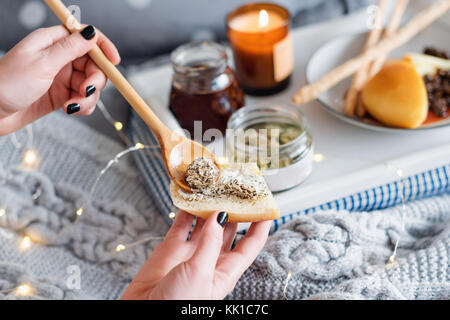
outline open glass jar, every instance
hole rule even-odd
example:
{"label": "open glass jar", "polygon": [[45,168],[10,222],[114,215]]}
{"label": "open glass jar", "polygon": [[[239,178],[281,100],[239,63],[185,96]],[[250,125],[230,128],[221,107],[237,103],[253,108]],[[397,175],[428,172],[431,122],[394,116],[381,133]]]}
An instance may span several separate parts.
{"label": "open glass jar", "polygon": [[[224,47],[216,43],[210,42],[183,44],[172,53],[171,60],[174,71],[170,96],[170,108],[183,129],[188,130],[192,138],[201,141],[205,131],[209,129],[217,129],[224,133],[226,128],[227,122],[232,113],[244,105],[244,96],[233,72],[228,65],[228,57]],[[201,137],[197,136],[201,133]]]}
{"label": "open glass jar", "polygon": [[314,147],[312,138],[307,120],[298,108],[283,104],[271,105],[247,106],[234,113],[228,123],[226,140],[227,144],[227,158],[236,162],[257,162],[269,187],[272,191],[282,191],[293,187],[304,181],[312,172]]}

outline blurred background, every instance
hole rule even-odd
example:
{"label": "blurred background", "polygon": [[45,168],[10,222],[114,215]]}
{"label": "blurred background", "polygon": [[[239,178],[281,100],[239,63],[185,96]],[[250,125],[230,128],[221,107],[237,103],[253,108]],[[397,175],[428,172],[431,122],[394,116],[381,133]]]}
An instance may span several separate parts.
{"label": "blurred background", "polygon": [[[180,44],[193,40],[202,40],[207,39],[225,40],[225,14],[241,4],[253,2],[246,0],[228,0],[224,1],[214,0],[67,0],[63,2],[68,6],[76,6],[80,9],[78,13],[82,23],[92,24],[101,29],[117,46],[123,58],[123,64],[128,65],[142,62],[159,55],[168,53]],[[59,24],[55,16],[51,13],[42,0],[1,0],[0,5],[0,50],[7,51],[34,29]],[[336,17],[364,7],[373,2],[373,0],[280,0],[271,2],[281,4],[291,12],[293,27],[305,25]]]}
{"label": "blurred background", "polygon": [[[122,56],[121,70],[126,73],[129,66],[147,62],[146,67],[150,64],[155,66],[168,61],[168,54],[180,44],[197,40],[206,40],[225,41],[225,16],[235,8],[255,1],[240,0],[66,0],[64,2],[82,23],[94,25],[102,30],[117,46]],[[0,5],[0,54],[7,51],[28,34],[38,28],[61,24],[41,0],[1,0]],[[296,28],[345,15],[357,10],[364,10],[369,4],[373,4],[376,0],[279,0],[271,2],[280,4],[289,10],[292,18],[292,27]],[[111,87],[103,92],[102,99],[115,117],[127,124],[129,110],[127,104],[114,88]],[[117,137],[98,111],[91,116],[79,119],[111,137]]]}

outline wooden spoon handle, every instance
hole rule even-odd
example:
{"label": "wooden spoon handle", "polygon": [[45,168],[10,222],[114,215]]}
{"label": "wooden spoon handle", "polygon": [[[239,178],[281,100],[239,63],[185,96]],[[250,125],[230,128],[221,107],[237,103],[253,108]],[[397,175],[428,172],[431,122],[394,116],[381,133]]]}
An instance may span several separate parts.
{"label": "wooden spoon handle", "polygon": [[[157,136],[159,141],[171,131],[168,127],[164,125],[147,104],[135,90],[122,74],[110,61],[96,44],[95,47],[89,52],[89,56],[106,75],[111,81],[122,95],[145,122]],[[82,27],[81,25],[69,11],[63,3],[59,0],[45,0],[45,2],[67,29],[72,33],[80,31]]]}

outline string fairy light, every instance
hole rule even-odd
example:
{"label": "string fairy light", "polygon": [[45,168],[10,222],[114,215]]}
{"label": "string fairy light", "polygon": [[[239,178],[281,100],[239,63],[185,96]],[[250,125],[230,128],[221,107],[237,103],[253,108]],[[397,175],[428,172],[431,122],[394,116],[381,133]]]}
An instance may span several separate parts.
{"label": "string fairy light", "polygon": [[129,140],[125,134],[124,135],[123,130],[124,126],[122,122],[116,120],[110,113],[105,106],[102,100],[100,99],[97,103],[97,107],[101,112],[106,120],[113,126],[116,132],[121,139],[127,146],[131,144]]}
{"label": "string fairy light", "polygon": [[31,247],[32,243],[32,241],[30,237],[29,236],[25,236],[25,238],[24,236],[20,243],[20,247],[21,251],[27,250],[27,249]]}
{"label": "string fairy light", "polygon": [[[404,232],[405,230],[406,208],[406,201],[404,193],[405,193],[405,186],[403,182],[404,174],[403,170],[397,166],[389,162],[383,162],[383,165],[389,170],[394,171],[397,176],[396,182],[400,185],[401,217],[401,231]],[[392,255],[388,258],[387,262],[387,266],[392,266],[396,261],[397,251],[401,237],[400,233],[395,242]],[[325,159],[325,155],[318,153],[313,155],[313,160],[316,162],[323,162]],[[378,162],[368,158],[360,157],[361,160],[365,160],[371,162],[376,163]],[[340,156],[333,155],[333,157],[338,158],[343,158]]]}
{"label": "string fairy light", "polygon": [[117,245],[116,250],[116,252],[118,252],[122,251],[126,249],[126,246],[122,244],[118,244],[120,245]]}
{"label": "string fairy light", "polygon": [[[119,163],[120,159],[135,151],[145,150],[159,150],[160,146],[143,145],[145,144],[138,142],[132,146],[125,150],[120,152],[114,156],[100,172],[91,188],[87,199],[84,204],[75,211],[76,217],[73,224],[67,226],[60,231],[55,237],[60,237],[70,227],[76,224],[83,215],[84,217],[85,208],[93,197],[100,181],[113,165]],[[101,100],[99,100],[97,104],[98,108],[103,114],[105,118],[116,130],[119,135],[127,146],[131,144],[128,138],[122,133],[123,124],[112,117]],[[164,239],[160,237],[148,237],[129,244],[119,244],[114,251],[120,252],[134,247],[138,245],[153,240]],[[168,214],[171,217],[172,212]]]}
{"label": "string fairy light", "polygon": [[163,237],[157,237],[151,236],[139,240],[132,243],[126,244],[118,244],[115,249],[116,252],[120,252],[137,246],[144,243],[154,240],[162,240],[165,238]]}
{"label": "string fairy light", "polygon": [[145,144],[144,146],[143,144],[138,142],[135,146],[136,150],[140,150],[145,148]]}
{"label": "string fairy light", "polygon": [[35,167],[38,163],[39,158],[38,157],[36,150],[32,149],[33,141],[34,140],[33,125],[29,123],[25,128],[27,134],[27,138],[24,144],[19,141],[15,132],[10,134],[10,138],[13,145],[17,150],[26,149],[23,154],[22,163],[27,167]]}
{"label": "string fairy light", "polygon": [[82,208],[80,208],[76,210],[76,214],[77,216],[81,216],[83,213],[84,209]]}
{"label": "string fairy light", "polygon": [[[89,200],[94,195],[99,183],[102,178],[113,165],[119,163],[120,159],[129,154],[136,151],[146,149],[159,149],[159,146],[147,146],[141,143],[136,143],[135,145],[127,149],[116,154],[114,158],[109,161],[105,167],[101,170],[94,183],[89,193]],[[78,219],[82,216],[84,212],[84,208],[87,204],[86,202],[84,205],[76,210],[76,215],[75,224]]]}
{"label": "string fairy light", "polygon": [[313,157],[314,162],[319,163],[323,161],[324,161],[325,157],[323,154],[317,153],[318,154],[314,154]]}
{"label": "string fairy light", "polygon": [[[102,178],[114,164],[117,164],[121,158],[133,152],[146,149],[151,150],[159,150],[160,146],[148,146],[139,142],[114,156],[101,171],[97,177],[91,189],[85,204],[77,209],[75,213],[76,217],[73,224],[76,224],[80,218],[84,215],[85,207],[93,197],[99,183]],[[10,135],[12,143],[16,149],[25,149],[22,160],[22,164],[29,168],[37,167],[39,160],[38,152],[32,148],[34,135],[32,125],[26,126],[27,136],[27,140],[24,144],[19,142],[15,133]],[[123,123],[114,119],[100,99],[97,105],[107,121],[112,125],[118,135],[127,146],[131,144],[128,138],[123,132],[124,127]],[[163,240],[165,237],[156,237],[150,236],[128,244],[122,243],[118,244],[115,248],[115,252],[119,253],[152,240]],[[404,196],[403,170],[394,166],[394,170],[398,177],[403,190],[400,196],[402,203],[402,231],[404,231],[405,224],[406,200]],[[21,296],[32,295],[34,288],[29,284],[25,283],[12,290],[16,295]],[[386,266],[391,266],[397,261],[395,260],[400,239],[400,234],[394,246],[393,253],[389,258]],[[23,250],[30,248],[33,243],[29,236],[24,236],[20,242],[20,249]],[[286,277],[283,291],[283,295],[286,300],[288,299],[286,292],[292,274],[289,270]],[[320,153],[315,153],[312,159],[317,163],[325,161],[325,155]],[[36,191],[32,196],[33,200],[39,199],[42,190],[39,186]],[[0,208],[0,217],[4,216],[7,212],[5,208]],[[176,215],[173,211],[168,214],[170,219],[174,219]],[[221,163],[226,163],[227,159],[222,157]],[[385,163],[389,167],[392,169],[392,164]],[[62,229],[62,232],[70,226],[69,225]],[[370,158],[365,160],[373,161]]]}
{"label": "string fairy light", "polygon": [[[389,162],[383,162],[387,169],[393,171],[397,176],[396,182],[400,185],[401,215],[401,232],[405,232],[406,209],[407,211],[405,193],[404,177],[404,173],[402,169],[393,164]],[[396,261],[398,247],[401,239],[401,234],[399,234],[395,242],[393,250],[386,263],[384,266],[379,266],[380,271],[382,269],[395,267],[398,262]],[[288,300],[286,293],[289,281],[292,275],[289,270],[285,279],[285,284],[282,292],[284,299]],[[326,157],[322,154],[314,154],[314,158],[313,158],[315,162],[322,162]],[[374,160],[365,158],[360,158],[371,162],[375,162]],[[336,158],[340,158],[338,155]]]}
{"label": "string fairy light", "polygon": [[19,285],[14,291],[16,295],[21,296],[28,296],[32,295],[34,291],[33,287],[29,284],[28,283],[24,283],[24,284]]}
{"label": "string fairy light", "polygon": [[[399,178],[398,182],[401,186],[400,198],[402,207],[401,208],[401,232],[405,232],[406,207],[406,200],[404,195],[405,189],[405,187],[403,181],[403,170],[399,168],[395,167],[395,171]],[[396,262],[397,250],[401,239],[401,235],[399,234],[394,245],[393,254],[389,257],[387,266],[392,267]],[[392,168],[392,165],[388,165],[391,166]]]}
{"label": "string fairy light", "polygon": [[33,130],[33,126],[34,125],[30,124],[26,126],[25,129],[27,133],[27,139],[25,143],[26,144],[23,144],[18,141],[16,133],[14,132],[10,134],[10,138],[12,143],[16,149],[29,148],[33,145],[34,135]]}
{"label": "string fairy light", "polygon": [[174,212],[170,212],[168,216],[169,216],[169,218],[173,220],[176,216],[176,213]]}
{"label": "string fairy light", "polygon": [[23,157],[23,162],[27,167],[31,167],[36,165],[38,161],[38,157],[36,151],[31,149],[26,151]]}
{"label": "string fairy light", "polygon": [[121,122],[117,121],[115,123],[114,121],[114,126],[116,130],[117,131],[121,131],[123,128],[123,124]]}
{"label": "string fairy light", "polygon": [[31,197],[33,201],[35,201],[41,196],[42,192],[42,187],[40,186],[38,186],[35,192]]}
{"label": "string fairy light", "polygon": [[[120,159],[132,152],[146,149],[155,150],[161,148],[158,146],[149,146],[139,142],[125,150],[120,152],[111,159],[107,164],[100,172],[90,190],[86,203],[75,211],[76,217],[75,221],[61,230],[56,236],[57,238],[70,227],[77,223],[78,221],[83,215],[87,204],[94,195],[100,181],[113,165],[119,163]],[[32,148],[33,140],[33,133],[32,126],[30,125],[26,127],[27,133],[27,139],[25,143],[20,143],[15,133],[10,135],[11,141],[14,147],[19,150],[22,149],[26,149],[23,155],[22,162],[23,165],[28,168],[33,168],[38,166],[39,158],[37,151]],[[123,131],[124,126],[122,122],[115,120],[106,108],[103,102],[99,99],[97,105],[107,121],[113,126],[119,136],[127,146],[131,144],[129,140],[124,134]],[[119,244],[116,248],[116,252],[118,252],[138,246],[140,244],[153,240],[160,240],[164,237],[147,237],[128,244]],[[24,236],[20,242],[19,247],[21,251],[30,248],[33,242],[29,236]],[[37,200],[40,196],[42,192],[40,185],[32,196],[32,200]],[[6,215],[6,209],[0,209],[0,217]],[[175,216],[175,213],[171,212],[169,216],[172,220]],[[19,292],[24,292],[27,287],[23,287]]]}
{"label": "string fairy light", "polygon": [[29,296],[33,295],[35,291],[33,287],[28,283],[23,283],[18,286],[10,289],[0,290],[0,293],[7,294],[12,293],[17,296],[26,297],[24,296]]}
{"label": "string fairy light", "polygon": [[292,274],[290,273],[292,272],[288,271],[285,281],[285,284],[283,290],[283,295],[285,300],[289,300],[286,294],[287,289],[288,285],[290,279]]}

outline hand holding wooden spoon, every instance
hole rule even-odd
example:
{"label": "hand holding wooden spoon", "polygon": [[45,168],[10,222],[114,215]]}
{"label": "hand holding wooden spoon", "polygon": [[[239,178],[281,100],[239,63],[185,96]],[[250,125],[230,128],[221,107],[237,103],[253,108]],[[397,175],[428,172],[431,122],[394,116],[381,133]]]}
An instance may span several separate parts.
{"label": "hand holding wooden spoon", "polygon": [[[187,168],[193,161],[196,157],[203,157],[212,159],[220,172],[221,168],[213,153],[200,144],[178,134],[174,132],[164,125],[116,67],[108,59],[104,54],[100,48],[96,45],[89,53],[90,57],[107,76],[123,96],[150,128],[155,134],[160,144],[163,158],[167,171],[171,179],[179,186],[186,191],[191,191],[185,181],[185,173]],[[45,0],[46,3],[64,25],[71,33],[78,32],[82,29],[81,25],[73,16],[60,0]]]}

